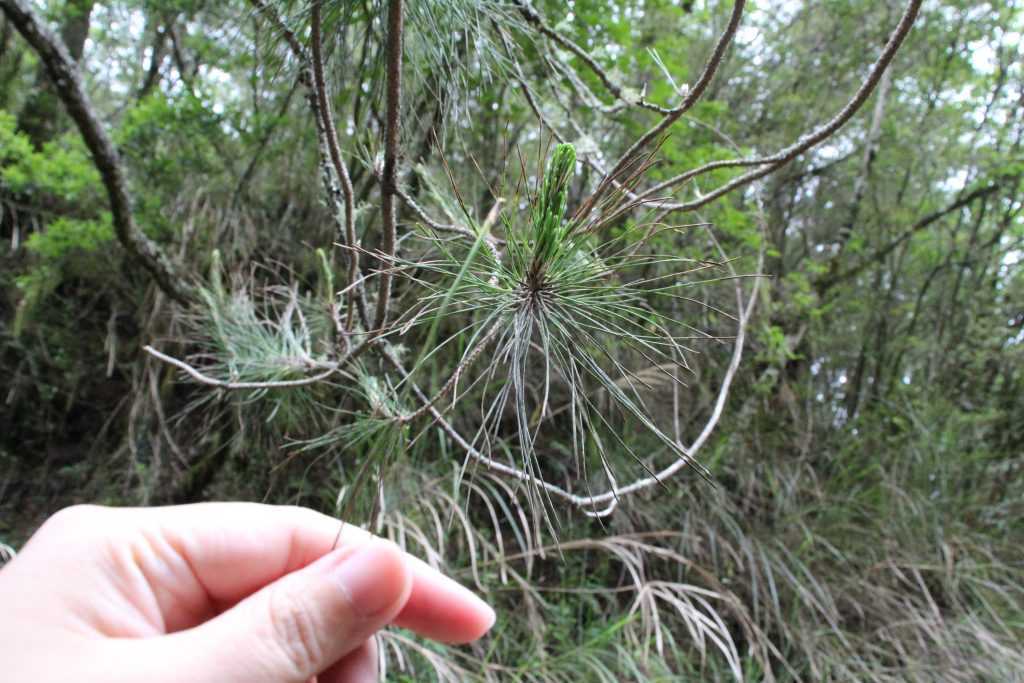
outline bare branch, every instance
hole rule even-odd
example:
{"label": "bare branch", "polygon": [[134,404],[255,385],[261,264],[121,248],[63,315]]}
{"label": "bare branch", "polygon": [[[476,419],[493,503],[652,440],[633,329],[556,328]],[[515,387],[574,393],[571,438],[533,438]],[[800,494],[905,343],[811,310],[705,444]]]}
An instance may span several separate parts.
{"label": "bare branch", "polygon": [[[311,44],[314,93],[318,104],[315,114],[319,116],[323,131],[324,140],[344,197],[344,214],[345,218],[344,233],[345,244],[354,246],[357,240],[355,231],[354,208],[354,193],[347,167],[342,157],[324,78],[324,62],[322,53],[321,16],[322,0],[315,0],[312,7],[311,22]],[[350,250],[349,257],[348,284],[352,285],[356,282],[359,267],[357,250]],[[353,320],[353,302],[360,298],[354,294],[349,300],[346,329],[351,331]]]}
{"label": "bare branch", "polygon": [[674,210],[691,211],[704,206],[737,188],[747,185],[773,172],[833,135],[853,117],[870,96],[909,32],[920,10],[921,0],[910,0],[905,12],[868,76],[850,101],[830,120],[810,133],[803,136],[791,145],[773,155],[761,158],[712,162],[660,183],[641,193],[640,198],[651,200],[665,190],[707,172],[720,168],[744,166],[762,166],[738,177],[713,191],[690,202],[677,205]]}
{"label": "bare branch", "polygon": [[632,162],[640,153],[645,148],[661,135],[684,114],[697,103],[712,81],[724,56],[738,29],[745,6],[745,0],[735,0],[729,22],[720,36],[699,77],[679,106],[674,109],[632,145],[622,156],[609,173],[609,176],[615,176]]}
{"label": "bare branch", "polygon": [[626,105],[632,105],[665,115],[672,114],[676,110],[667,108],[642,100],[637,101],[628,99],[624,94],[621,87],[614,83],[607,74],[585,50],[565,36],[551,28],[544,20],[540,13],[524,0],[516,0],[516,4],[524,18],[541,33],[580,59],[598,78],[607,91]]}
{"label": "bare branch", "polygon": [[296,37],[293,31],[287,26],[276,12],[262,0],[250,0],[250,2],[259,13],[263,15],[270,21],[274,28],[281,36],[285,40],[293,54],[303,64],[309,63],[304,49]]}
{"label": "bare branch", "polygon": [[[340,236],[351,245],[355,245],[354,209],[355,199],[348,171],[341,156],[325,87],[318,87],[316,71],[320,70],[319,83],[323,86],[322,59],[311,59],[292,31],[274,10],[262,0],[249,0],[257,12],[263,15],[282,36],[300,65],[299,81],[306,87],[306,99],[314,118],[321,168],[321,178]],[[354,289],[354,293],[350,299],[347,325],[351,328],[353,299],[365,328],[369,326],[361,288],[355,287],[358,282],[358,256],[354,250],[350,250],[349,287]],[[314,5],[313,47],[316,54],[320,53],[319,25],[319,2]],[[334,182],[335,177],[339,178],[340,188]],[[344,224],[340,218],[341,214],[345,216]]]}
{"label": "bare branch", "polygon": [[204,374],[187,363],[161,352],[149,345],[142,348],[153,357],[178,368],[201,383],[206,385],[229,390],[241,390],[287,388],[291,388],[311,385],[324,380],[339,370],[339,364],[331,363],[313,367],[326,367],[327,369],[316,375],[304,379],[259,382],[230,382],[214,378]]}
{"label": "bare branch", "polygon": [[152,276],[162,291],[179,303],[188,304],[195,300],[195,291],[161,247],[140,231],[134,221],[132,204],[120,157],[85,92],[77,66],[60,38],[54,34],[41,22],[30,4],[24,0],[0,0],[0,7],[9,20],[36,52],[67,111],[79,130],[99,172],[108,195],[115,230],[118,240],[131,256],[136,257]]}
{"label": "bare branch", "polygon": [[[401,82],[403,39],[403,0],[390,0],[388,15],[387,76],[386,103],[385,155],[381,191],[381,209],[383,236],[382,251],[389,257],[395,256],[397,229],[395,198],[398,190],[397,175],[401,99]],[[386,325],[391,294],[392,278],[390,273],[386,271],[381,274],[374,328],[381,329]]]}
{"label": "bare branch", "polygon": [[399,418],[400,422],[407,423],[415,420],[422,416],[432,408],[455,388],[463,372],[475,362],[495,337],[505,321],[499,319],[493,323],[491,327],[477,343],[470,353],[461,361],[447,381],[435,395],[416,410]]}
{"label": "bare branch", "polygon": [[[541,110],[529,84],[518,62],[512,59],[516,72],[516,80],[527,104],[540,124],[550,132],[559,143],[569,142],[566,138]],[[611,177],[606,168],[591,154],[584,154],[581,159],[596,172],[607,179],[589,201],[596,203],[605,189],[604,185],[609,185],[617,191],[621,191],[631,200],[636,201],[639,197],[631,190],[623,186],[617,177]],[[498,28],[506,53],[512,58],[512,52],[508,37]],[[676,208],[681,205],[659,203],[659,208],[663,210]],[[582,130],[569,115],[570,123],[578,133],[582,135]]]}
{"label": "bare branch", "polygon": [[406,192],[399,187],[396,191],[397,196],[413,211],[424,224],[433,230],[441,232],[451,232],[475,240],[477,236],[469,229],[453,224],[445,224],[433,218]]}

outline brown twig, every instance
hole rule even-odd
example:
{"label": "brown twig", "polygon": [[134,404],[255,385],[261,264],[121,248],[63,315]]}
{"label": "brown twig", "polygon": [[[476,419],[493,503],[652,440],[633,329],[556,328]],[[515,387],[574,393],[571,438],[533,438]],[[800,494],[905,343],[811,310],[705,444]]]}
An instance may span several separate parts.
{"label": "brown twig", "polygon": [[523,0],[516,0],[515,4],[527,22],[535,27],[538,31],[581,60],[598,78],[609,93],[625,104],[635,106],[665,115],[672,114],[675,110],[657,105],[643,100],[632,100],[626,97],[621,87],[614,83],[603,68],[580,46],[548,25],[538,11],[527,2]]}
{"label": "brown twig", "polygon": [[[354,208],[354,193],[347,167],[341,155],[337,132],[334,122],[324,76],[324,63],[322,51],[322,33],[321,18],[322,0],[315,0],[312,7],[311,20],[311,44],[314,93],[318,104],[315,114],[319,116],[324,132],[324,137],[329,155],[344,198],[344,236],[345,244],[354,246],[357,240],[355,231]],[[348,284],[354,284],[358,275],[358,251],[352,250],[349,255]],[[346,330],[351,331],[353,322],[353,302],[359,300],[358,291],[349,297],[348,311],[346,318]]]}
{"label": "brown twig", "polygon": [[249,0],[255,9],[267,19],[286,42],[295,57],[297,58],[305,65],[308,61],[305,51],[292,30],[288,27],[274,10],[262,0]]}
{"label": "brown twig", "polygon": [[[398,190],[397,175],[401,98],[401,82],[403,39],[403,0],[390,0],[388,15],[386,110],[384,163],[381,190],[381,210],[383,235],[382,250],[388,257],[394,257],[396,249],[397,225],[395,198]],[[374,328],[381,329],[386,325],[391,294],[392,278],[390,273],[383,272],[379,283],[377,307]]]}
{"label": "brown twig", "polygon": [[[512,51],[509,39],[501,28],[496,26],[504,48],[514,65],[516,73],[516,77],[519,87],[528,106],[540,124],[550,132],[559,143],[569,142],[566,138],[542,111],[518,62],[512,59]],[[625,188],[617,177],[611,177],[607,169],[591,154],[584,154],[580,158],[597,173],[606,178],[599,190],[591,195],[590,201],[595,203],[600,199],[603,192],[609,185],[616,191],[621,191],[631,200],[637,200],[637,195],[628,188]],[[582,135],[582,130],[567,113],[568,122]],[[659,208],[663,210],[678,206],[672,205],[659,204]]]}
{"label": "brown twig", "polygon": [[461,361],[445,384],[437,392],[434,396],[422,404],[418,409],[399,418],[399,422],[404,423],[411,422],[423,416],[454,389],[465,370],[469,368],[480,356],[494,338],[505,323],[504,319],[495,321],[470,353]]}
{"label": "brown twig", "polygon": [[[267,19],[283,38],[300,65],[299,81],[306,87],[306,99],[314,118],[320,161],[322,181],[327,198],[333,208],[332,215],[336,223],[339,235],[351,244],[355,244],[354,209],[355,199],[347,169],[341,156],[333,121],[328,108],[326,117],[322,112],[321,102],[327,102],[326,89],[317,87],[315,62],[319,62],[321,71],[320,81],[323,81],[322,60],[312,60],[293,32],[273,9],[263,0],[249,0],[255,9]],[[349,286],[353,292],[349,300],[348,324],[350,324],[353,298],[364,327],[369,326],[362,288],[354,287],[358,282],[358,256],[350,253]],[[333,182],[335,177],[339,178],[340,187]],[[340,214],[346,216],[343,224],[339,218]],[[318,39],[315,48],[320,51]]]}

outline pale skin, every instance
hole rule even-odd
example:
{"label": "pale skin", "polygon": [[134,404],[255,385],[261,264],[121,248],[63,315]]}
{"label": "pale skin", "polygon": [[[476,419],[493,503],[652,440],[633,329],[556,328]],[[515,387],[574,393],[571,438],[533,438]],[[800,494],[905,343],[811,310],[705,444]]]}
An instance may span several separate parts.
{"label": "pale skin", "polygon": [[305,509],[241,503],[211,503],[176,507],[123,509],[83,506],[68,508],[51,517],[0,574],[0,677],[10,681],[147,682],[366,683],[379,680],[374,634],[390,623],[442,642],[465,643],[481,637],[494,623],[494,611],[472,592],[392,544],[351,526],[342,527],[336,519]]}

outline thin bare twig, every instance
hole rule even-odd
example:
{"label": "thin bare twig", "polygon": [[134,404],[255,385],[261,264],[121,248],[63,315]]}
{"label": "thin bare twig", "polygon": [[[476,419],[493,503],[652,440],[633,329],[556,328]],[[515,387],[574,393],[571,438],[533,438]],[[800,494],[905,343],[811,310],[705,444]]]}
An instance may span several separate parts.
{"label": "thin bare twig", "polygon": [[479,341],[474,349],[461,361],[445,384],[437,392],[434,396],[414,411],[399,418],[399,422],[404,423],[412,422],[425,414],[454,389],[464,371],[474,363],[495,337],[500,329],[506,322],[500,319],[493,323],[489,329]]}
{"label": "thin bare twig", "polygon": [[[323,83],[322,60],[311,59],[293,32],[273,9],[262,0],[249,0],[257,12],[265,16],[278,33],[282,36],[300,65],[299,81],[305,86],[307,103],[314,118],[320,162],[321,178],[328,201],[333,208],[332,215],[336,223],[339,236],[353,246],[355,242],[354,209],[354,195],[347,169],[341,154],[325,88],[317,88],[316,63],[320,68],[320,82]],[[349,301],[347,326],[351,329],[353,299],[364,327],[370,326],[362,289],[356,286],[358,282],[358,257],[353,251],[349,256],[349,286],[354,292]],[[313,31],[314,47],[319,54],[321,49],[317,31]],[[313,26],[319,30],[319,18]],[[322,102],[328,104],[326,111],[321,106]],[[337,186],[334,181],[335,176],[340,180]],[[340,218],[344,214],[344,223]]]}
{"label": "thin bare twig", "polygon": [[828,272],[815,283],[815,287],[819,293],[824,293],[839,283],[854,277],[881,261],[914,235],[943,217],[959,210],[979,199],[983,199],[1001,189],[1001,184],[997,183],[980,187],[962,196],[946,206],[931,213],[917,221],[903,233],[875,251],[857,264],[843,271],[838,271],[838,261],[832,261]]}
{"label": "thin bare twig", "polygon": [[275,29],[287,43],[294,56],[304,65],[309,63],[304,49],[293,32],[273,9],[262,0],[250,0],[250,2],[259,13],[265,16]]}
{"label": "thin bare twig", "polygon": [[433,218],[406,192],[399,187],[396,191],[397,196],[409,207],[426,226],[435,231],[455,233],[473,240],[478,237],[470,230],[454,224],[445,224]]}
{"label": "thin bare twig", "polygon": [[334,363],[326,364],[327,369],[316,375],[301,379],[258,382],[230,382],[208,376],[185,362],[163,353],[146,344],[142,349],[155,358],[178,368],[199,382],[206,385],[229,390],[240,390],[290,388],[312,385],[325,379],[339,370],[339,364]]}
{"label": "thin bare twig", "polygon": [[[516,72],[516,80],[527,104],[540,124],[550,132],[559,143],[569,142],[564,136],[542,111],[519,64],[513,59]],[[617,177],[611,177],[606,168],[600,164],[593,154],[584,154],[581,159],[596,172],[607,179],[589,200],[596,203],[608,185],[617,191],[621,191],[631,200],[637,200],[637,195],[628,188],[624,187]],[[507,54],[512,58],[512,50],[508,38],[500,27],[496,27],[502,40],[503,46]],[[582,132],[579,126],[572,120],[570,115],[569,121],[577,131]],[[671,208],[676,205],[660,205],[661,209]]]}
{"label": "thin bare twig", "polygon": [[578,57],[598,78],[609,93],[625,104],[635,106],[665,115],[672,114],[675,110],[659,106],[641,99],[633,100],[626,97],[621,87],[614,83],[603,68],[580,46],[548,25],[538,11],[527,2],[523,0],[516,0],[516,4],[524,18],[541,33],[566,50]]}
{"label": "thin bare twig", "polygon": [[[320,117],[327,149],[344,198],[344,244],[355,246],[356,240],[354,213],[354,193],[349,173],[341,153],[324,77],[324,63],[322,51],[322,33],[321,18],[322,0],[315,0],[312,7],[311,18],[311,39],[313,82],[313,88],[318,105],[314,114]],[[348,253],[349,262],[348,281],[349,286],[355,284],[358,274],[358,251],[353,250]],[[349,297],[346,319],[346,331],[352,331],[354,302],[359,300],[358,291]]]}

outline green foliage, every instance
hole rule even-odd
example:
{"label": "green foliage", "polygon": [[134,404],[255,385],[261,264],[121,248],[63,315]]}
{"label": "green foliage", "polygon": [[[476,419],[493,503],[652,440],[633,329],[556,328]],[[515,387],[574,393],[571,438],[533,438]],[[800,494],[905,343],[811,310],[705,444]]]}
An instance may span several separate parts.
{"label": "green foliage", "polygon": [[108,212],[103,212],[98,220],[79,220],[65,217],[61,217],[50,223],[44,232],[38,232],[31,235],[26,244],[27,250],[42,260],[53,263],[67,260],[73,253],[94,254],[104,249],[109,249],[114,239],[114,234],[111,217]]}
{"label": "green foliage", "polygon": [[28,322],[47,298],[66,278],[103,279],[108,274],[110,262],[108,251],[114,242],[113,229],[110,215],[104,212],[98,220],[84,220],[62,217],[49,224],[45,231],[32,234],[26,244],[26,250],[38,258],[36,264],[24,274],[15,278],[15,283],[22,295],[13,327],[14,335],[19,336]]}
{"label": "green foliage", "polygon": [[102,196],[98,172],[78,135],[69,135],[57,140],[46,143],[40,151],[35,151],[27,137],[16,131],[16,118],[8,112],[0,110],[0,145],[2,164],[0,171],[0,181],[12,192],[49,199],[73,207],[79,215],[88,212]]}
{"label": "green foliage", "polygon": [[182,182],[185,177],[208,174],[218,167],[217,146],[223,136],[223,118],[212,111],[198,96],[187,92],[173,98],[158,92],[147,97],[127,112],[119,129],[117,138],[120,146],[139,166],[139,171],[150,187],[160,188]]}
{"label": "green foliage", "polygon": [[34,268],[27,273],[16,278],[15,285],[22,295],[11,329],[13,338],[20,337],[39,306],[56,288],[60,284],[61,274],[58,269],[52,266],[45,265]]}
{"label": "green foliage", "polygon": [[30,235],[25,244],[26,250],[33,258],[30,266],[13,279],[21,295],[12,329],[18,337],[49,295],[67,278],[103,278],[109,273],[109,250],[113,242],[113,231],[110,213],[98,210],[103,196],[98,172],[80,138],[75,135],[67,135],[46,143],[37,152],[26,136],[17,131],[15,116],[5,111],[0,111],[0,188],[21,197],[46,204],[50,211],[68,211],[67,215],[57,214],[43,229]]}
{"label": "green foliage", "polygon": [[216,172],[226,167],[230,141],[226,133],[227,123],[224,116],[214,112],[206,101],[190,90],[172,97],[160,92],[150,95],[128,110],[116,134],[117,143],[133,167],[138,181],[138,216],[144,230],[152,237],[167,239],[175,233],[176,227],[167,217],[167,207],[185,187],[213,194],[220,187],[211,180],[220,176]]}
{"label": "green foliage", "polygon": [[16,118],[12,113],[5,110],[0,110],[0,147],[3,151],[3,158],[4,164],[16,163],[32,154],[32,146],[27,137],[17,132],[16,125]]}

